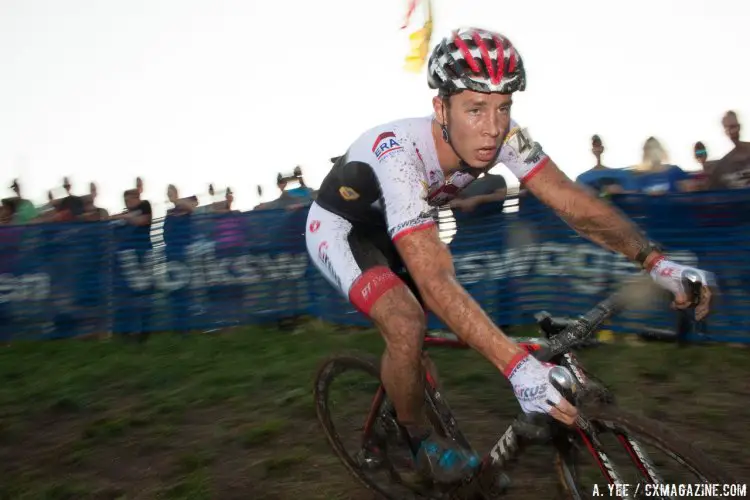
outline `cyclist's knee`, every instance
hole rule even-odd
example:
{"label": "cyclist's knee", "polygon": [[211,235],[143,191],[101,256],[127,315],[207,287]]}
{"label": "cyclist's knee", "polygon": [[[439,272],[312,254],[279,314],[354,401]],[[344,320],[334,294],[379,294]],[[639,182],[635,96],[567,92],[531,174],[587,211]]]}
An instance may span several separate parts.
{"label": "cyclist's knee", "polygon": [[381,297],[371,310],[371,316],[383,334],[389,347],[395,343],[403,349],[412,350],[419,352],[426,327],[426,320],[424,311],[415,297],[406,285],[402,285],[393,288]]}

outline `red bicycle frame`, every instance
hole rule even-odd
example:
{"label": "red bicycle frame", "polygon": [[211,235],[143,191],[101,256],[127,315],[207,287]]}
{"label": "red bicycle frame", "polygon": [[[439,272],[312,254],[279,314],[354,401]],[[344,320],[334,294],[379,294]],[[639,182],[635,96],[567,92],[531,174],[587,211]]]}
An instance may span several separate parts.
{"label": "red bicycle frame", "polygon": [[[427,334],[423,340],[423,356],[428,358],[425,348],[432,347],[454,349],[469,349],[470,346],[458,338],[450,338],[434,336]],[[385,396],[385,390],[381,383],[375,395],[363,429],[363,443],[367,440],[373,425],[377,417],[379,409]],[[542,346],[538,343],[532,342],[519,342],[518,345],[530,353],[539,350]],[[436,389],[436,382],[428,369],[426,375],[427,383],[434,389]]]}

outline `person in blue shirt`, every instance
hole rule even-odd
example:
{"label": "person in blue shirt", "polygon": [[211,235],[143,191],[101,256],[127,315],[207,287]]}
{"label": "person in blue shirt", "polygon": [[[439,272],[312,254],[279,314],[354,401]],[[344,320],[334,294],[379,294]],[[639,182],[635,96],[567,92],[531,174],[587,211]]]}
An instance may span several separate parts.
{"label": "person in blue shirt", "polygon": [[634,178],[637,191],[644,194],[657,195],[687,191],[687,185],[690,181],[690,175],[677,166],[667,163],[668,158],[665,150],[659,141],[654,137],[649,137],[643,146],[643,162],[634,169]]}
{"label": "person in blue shirt", "polygon": [[589,170],[579,175],[576,179],[577,183],[586,185],[596,192],[601,196],[606,197],[611,195],[635,190],[633,186],[633,177],[630,171],[623,169],[612,168],[605,166],[601,163],[601,158],[604,151],[604,147],[601,138],[597,135],[592,136],[592,152],[596,159],[596,165]]}

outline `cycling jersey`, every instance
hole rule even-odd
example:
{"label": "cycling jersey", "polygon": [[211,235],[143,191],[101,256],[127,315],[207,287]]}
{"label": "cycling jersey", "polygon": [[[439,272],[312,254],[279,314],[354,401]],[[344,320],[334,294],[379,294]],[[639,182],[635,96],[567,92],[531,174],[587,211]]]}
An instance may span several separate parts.
{"label": "cycling jersey", "polygon": [[[395,240],[411,231],[433,225],[437,207],[449,202],[481,173],[480,169],[468,168],[455,172],[446,178],[439,164],[432,132],[432,116],[397,120],[371,129],[356,139],[345,155],[337,159],[331,171],[324,180],[318,193],[317,202],[320,206],[350,221],[387,227],[390,237]],[[521,130],[515,122],[511,121],[510,130],[501,148],[498,161],[504,164],[522,181],[526,181],[549,160],[538,144],[531,141],[526,132]]]}
{"label": "cycling jersey", "polygon": [[[433,226],[437,218],[437,207],[449,202],[481,173],[482,169],[465,168],[446,177],[440,167],[432,132],[432,116],[395,121],[369,130],[356,139],[344,156],[336,158],[332,170],[323,181],[308,215],[306,233],[307,248],[313,262],[325,278],[362,312],[367,313],[378,298],[390,288],[403,282],[392,272],[402,265],[392,242],[412,232]],[[539,144],[532,141],[527,132],[512,121],[500,150],[498,161],[506,165],[522,182],[527,181],[550,160]]]}

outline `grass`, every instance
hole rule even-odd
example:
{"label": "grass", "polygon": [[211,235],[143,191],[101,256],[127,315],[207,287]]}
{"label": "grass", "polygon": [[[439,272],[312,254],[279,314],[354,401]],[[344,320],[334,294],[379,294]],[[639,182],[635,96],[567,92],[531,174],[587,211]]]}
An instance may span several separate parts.
{"label": "grass", "polygon": [[[311,395],[312,379],[321,360],[335,351],[356,349],[378,354],[383,348],[382,340],[372,331],[337,331],[313,321],[290,331],[247,327],[211,336],[156,336],[143,346],[115,339],[106,341],[60,341],[12,344],[0,353],[0,499],[316,499],[371,498],[346,472],[329,448],[317,424]],[[587,367],[611,385],[623,406],[671,425],[741,474],[749,470],[750,375],[747,350],[719,346],[678,348],[664,343],[637,347],[620,343],[582,352],[581,356]],[[463,429],[480,450],[488,449],[519,410],[505,381],[475,353],[468,351],[437,351],[433,354],[449,399]],[[549,464],[542,455],[513,477],[519,486],[538,487],[540,477],[550,476]],[[341,411],[364,416],[366,405],[350,398]]]}

